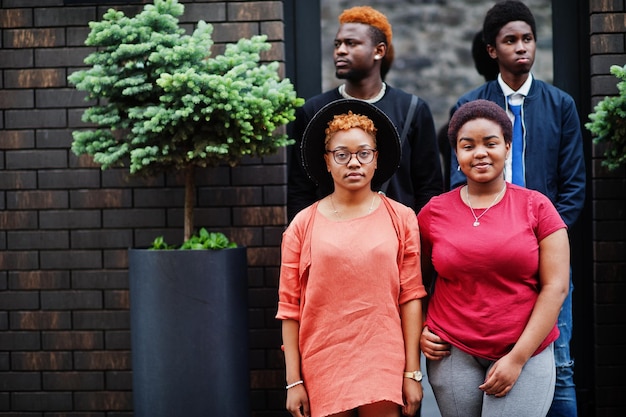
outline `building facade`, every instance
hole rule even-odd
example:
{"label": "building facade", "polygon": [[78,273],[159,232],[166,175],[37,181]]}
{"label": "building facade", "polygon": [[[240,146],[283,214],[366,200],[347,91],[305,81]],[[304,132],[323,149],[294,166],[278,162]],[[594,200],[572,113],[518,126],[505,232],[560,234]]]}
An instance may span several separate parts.
{"label": "building facade", "polygon": [[[72,131],[83,127],[80,117],[88,102],[67,83],[67,75],[84,66],[83,59],[92,50],[84,45],[90,21],[98,20],[110,6],[132,15],[141,9],[146,0],[0,0],[0,415],[31,417],[131,417],[132,409],[127,248],[147,246],[158,233],[175,243],[182,233],[182,179],[165,175],[147,180],[129,177],[123,168],[103,171],[88,158],[71,153]],[[198,171],[196,225],[223,232],[248,248],[251,417],[284,416],[284,375],[279,324],[275,319],[281,234],[286,224],[286,149],[269,158],[245,160],[239,168],[220,167]],[[626,296],[626,168],[608,172],[601,164],[602,151],[585,136],[589,185],[587,209],[572,236],[577,282],[575,305],[575,353],[581,415],[602,417],[626,414],[623,350],[625,345],[626,316],[622,313]],[[283,62],[282,71],[293,80],[301,97],[308,97],[320,91],[320,1],[276,0],[242,1],[182,0],[186,10],[181,20],[189,30],[199,18],[214,25],[215,54],[227,43],[257,34],[267,34],[274,47],[262,59]],[[552,0],[554,83],[576,97],[583,122],[598,100],[617,91],[609,66],[626,64],[626,6],[624,0]],[[411,7],[434,3],[416,1]]]}

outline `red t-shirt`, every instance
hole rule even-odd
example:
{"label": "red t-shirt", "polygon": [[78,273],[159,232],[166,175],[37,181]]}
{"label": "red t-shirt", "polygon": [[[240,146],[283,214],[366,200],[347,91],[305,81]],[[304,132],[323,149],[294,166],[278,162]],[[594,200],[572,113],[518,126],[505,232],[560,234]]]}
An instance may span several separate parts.
{"label": "red t-shirt", "polygon": [[[459,188],[431,199],[418,215],[423,253],[431,252],[433,265],[438,274],[433,295],[429,303],[426,323],[430,330],[451,344],[469,354],[490,360],[496,360],[508,353],[519,338],[529,319],[539,293],[539,242],[545,237],[566,226],[548,198],[538,192],[507,183],[507,190],[502,199],[480,218],[480,225],[476,227],[469,207],[462,201]],[[535,353],[539,353],[557,338],[559,333],[556,324]],[[475,209],[476,216],[480,216],[484,209]]]}

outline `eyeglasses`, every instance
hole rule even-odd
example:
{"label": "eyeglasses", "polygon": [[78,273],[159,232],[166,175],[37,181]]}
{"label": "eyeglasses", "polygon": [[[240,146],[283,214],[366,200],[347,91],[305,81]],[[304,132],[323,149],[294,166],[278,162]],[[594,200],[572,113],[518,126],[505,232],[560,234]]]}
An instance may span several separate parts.
{"label": "eyeglasses", "polygon": [[358,161],[362,164],[369,164],[374,160],[374,156],[377,151],[376,149],[362,149],[356,152],[350,152],[344,149],[338,149],[334,150],[327,150],[326,153],[332,153],[334,159],[337,164],[342,165],[347,165],[351,160],[353,155],[355,155]]}

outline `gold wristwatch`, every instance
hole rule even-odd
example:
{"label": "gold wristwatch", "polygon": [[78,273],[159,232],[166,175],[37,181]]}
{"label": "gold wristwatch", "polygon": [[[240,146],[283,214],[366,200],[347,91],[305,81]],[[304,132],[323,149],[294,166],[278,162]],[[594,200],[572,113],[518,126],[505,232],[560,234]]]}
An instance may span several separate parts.
{"label": "gold wristwatch", "polygon": [[423,376],[421,372],[422,371],[417,370],[416,371],[408,372],[404,372],[403,376],[406,378],[409,378],[421,383]]}

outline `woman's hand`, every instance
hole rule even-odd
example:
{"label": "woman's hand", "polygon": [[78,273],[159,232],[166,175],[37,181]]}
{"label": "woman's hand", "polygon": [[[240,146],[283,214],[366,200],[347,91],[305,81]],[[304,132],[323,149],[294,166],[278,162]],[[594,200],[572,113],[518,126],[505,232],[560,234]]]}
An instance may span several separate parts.
{"label": "woman's hand", "polygon": [[309,404],[308,395],[305,388],[303,384],[301,384],[287,390],[286,408],[290,413],[294,417],[310,417],[310,409]]}
{"label": "woman's hand", "polygon": [[421,402],[423,398],[423,388],[421,382],[419,382],[409,378],[403,378],[403,395],[404,405],[402,408],[402,412],[404,416],[414,416],[418,410],[420,406]]}
{"label": "woman's hand", "polygon": [[420,347],[426,358],[430,360],[440,360],[445,357],[450,355],[450,344],[446,342],[438,336],[429,330],[428,326],[425,326],[421,334],[420,341]]}
{"label": "woman's hand", "polygon": [[478,387],[488,395],[493,395],[496,397],[503,397],[510,391],[520,375],[524,364],[514,360],[511,354],[509,353],[495,362],[488,372],[484,383]]}

